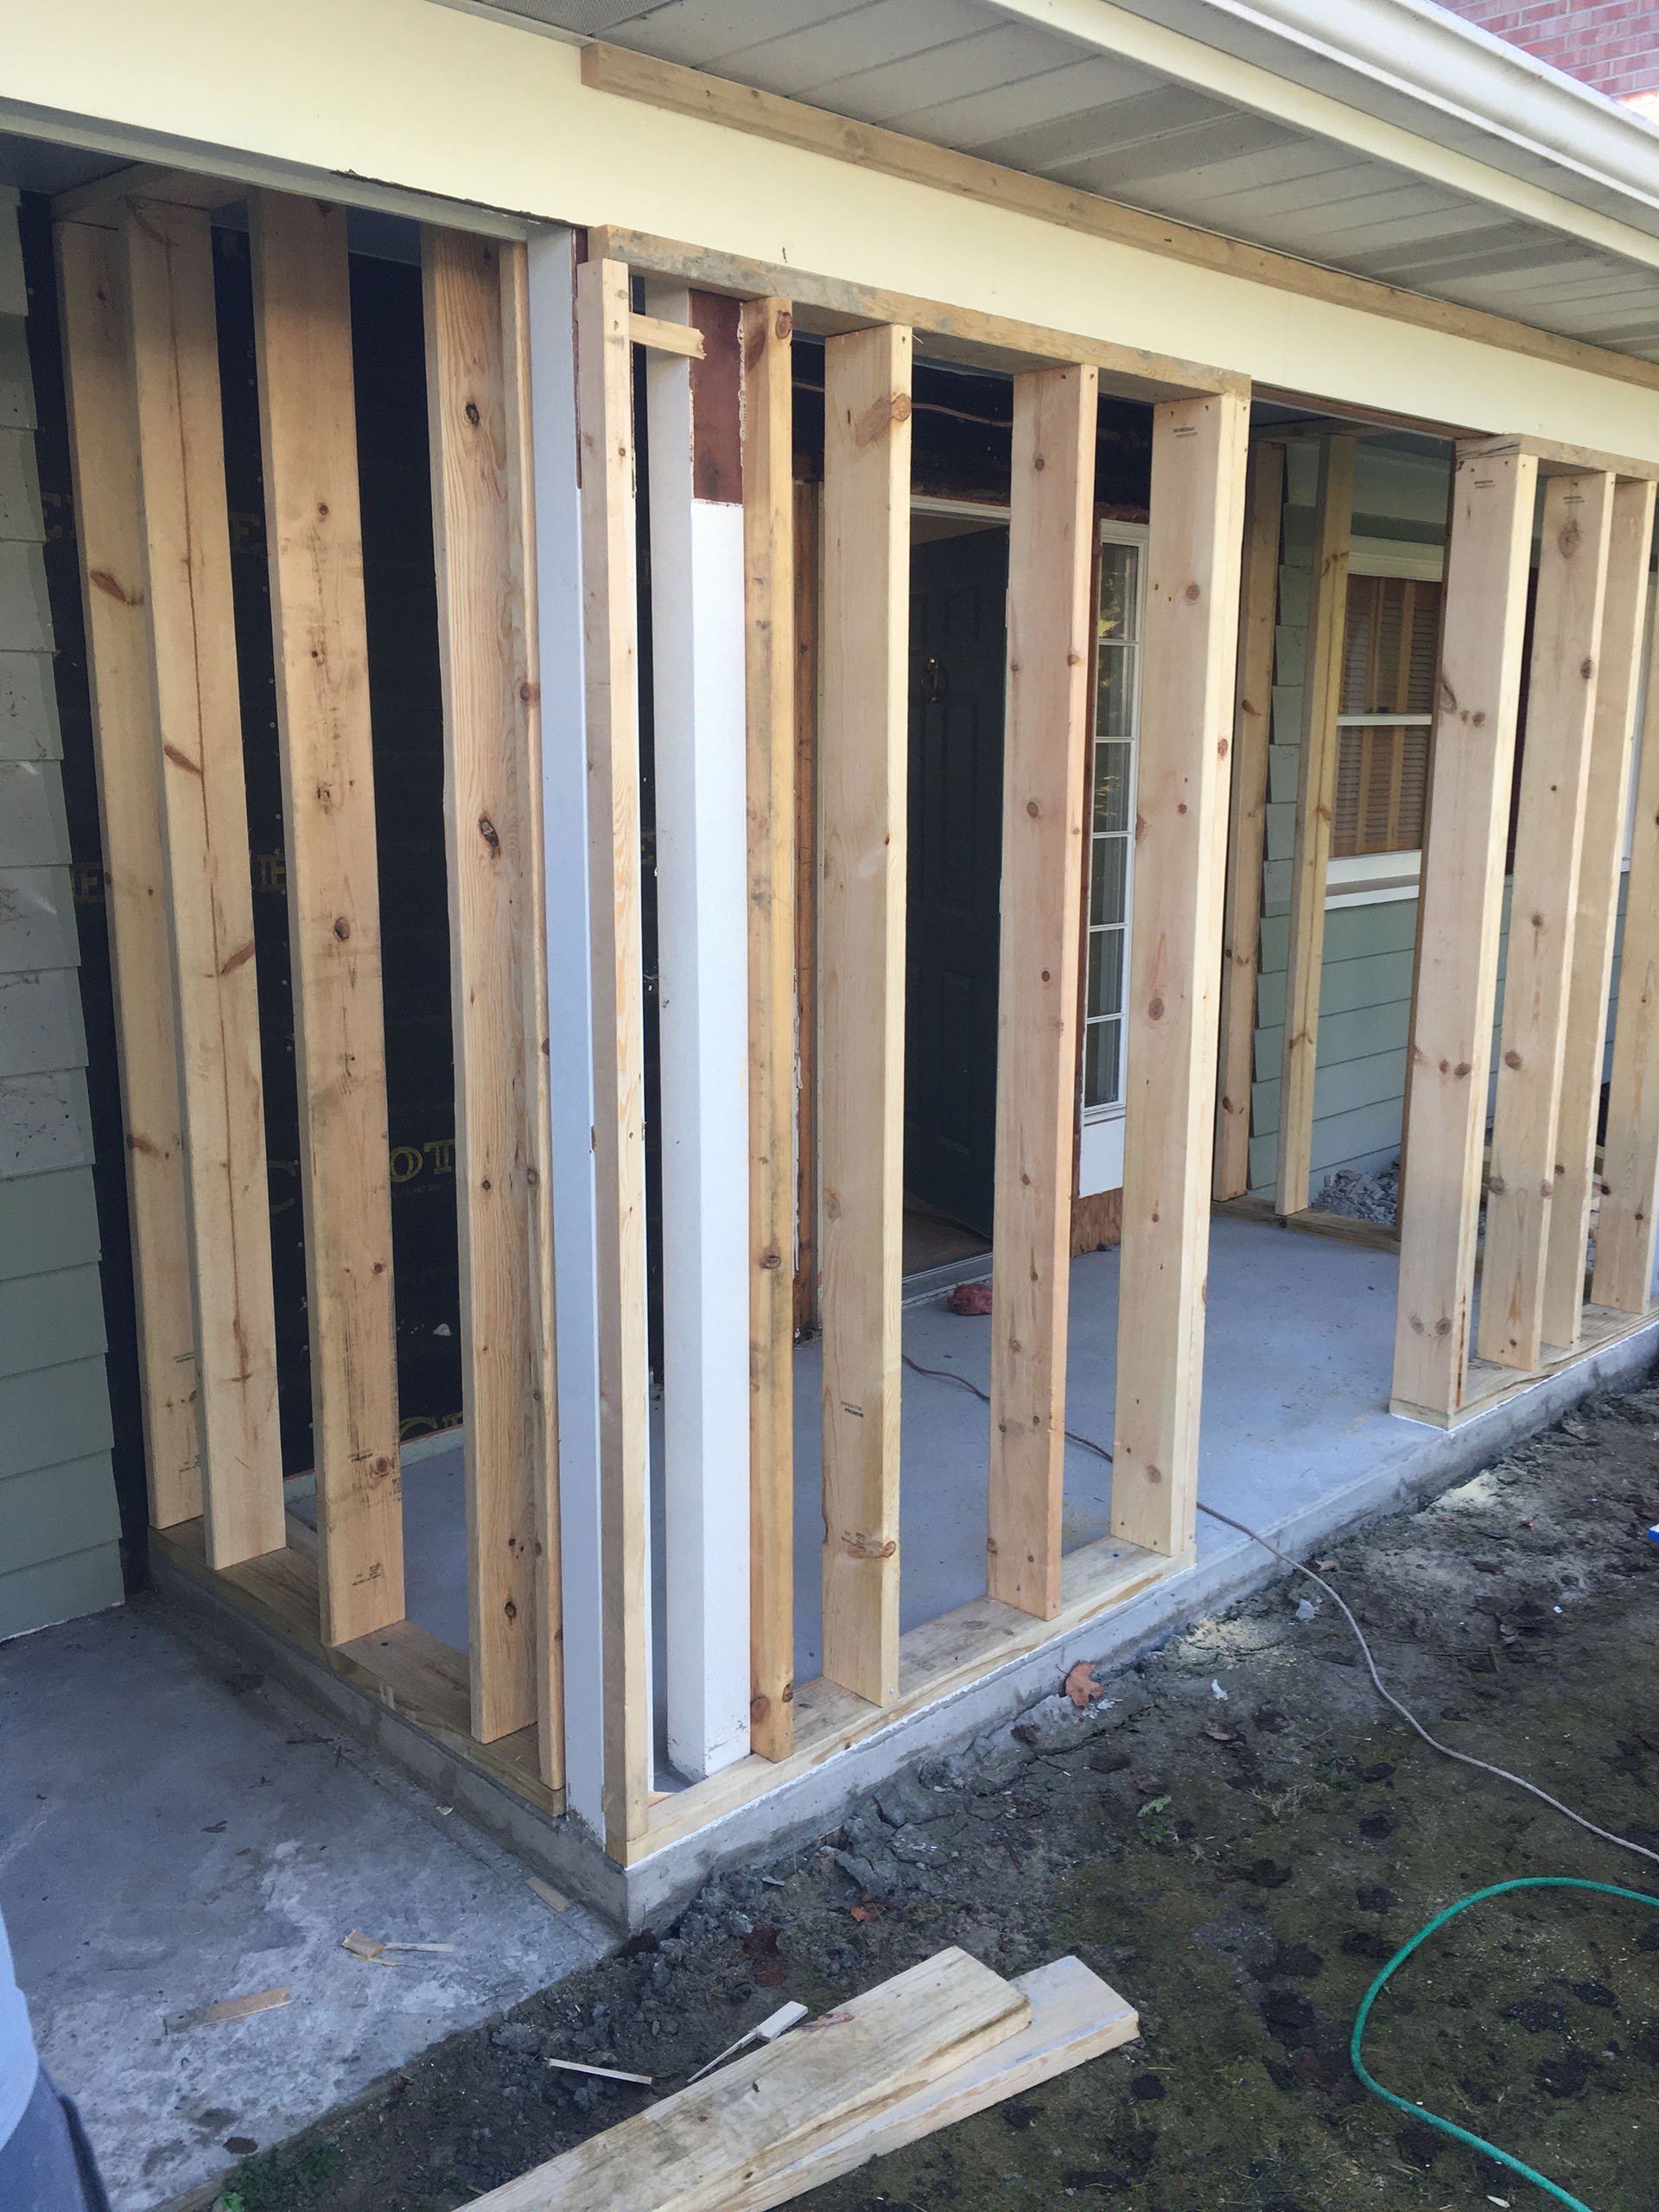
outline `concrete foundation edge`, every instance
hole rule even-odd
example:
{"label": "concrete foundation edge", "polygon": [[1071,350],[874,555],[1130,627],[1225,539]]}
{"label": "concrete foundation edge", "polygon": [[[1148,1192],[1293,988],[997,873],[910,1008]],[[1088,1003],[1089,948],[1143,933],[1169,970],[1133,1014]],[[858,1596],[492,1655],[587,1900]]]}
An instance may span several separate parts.
{"label": "concrete foundation edge", "polygon": [[[454,1805],[501,1846],[611,1923],[632,1931],[671,1914],[721,1870],[754,1859],[779,1860],[834,1828],[849,1805],[910,1764],[959,1751],[1049,1694],[1076,1661],[1119,1672],[1179,1630],[1236,1602],[1287,1572],[1273,1555],[1240,1537],[1134,1599],[825,1760],[823,1764],[623,1870],[569,1814],[555,1820],[524,1802],[411,1721],[385,1707],[157,1556],[152,1571],[164,1594],[328,1716],[346,1734],[378,1751],[442,1802]],[[1286,1515],[1261,1532],[1296,1557],[1335,1542],[1363,1524],[1447,1490],[1602,1389],[1629,1387],[1645,1373],[1659,1351],[1659,1319],[1449,1432],[1425,1427],[1371,1472]]]}

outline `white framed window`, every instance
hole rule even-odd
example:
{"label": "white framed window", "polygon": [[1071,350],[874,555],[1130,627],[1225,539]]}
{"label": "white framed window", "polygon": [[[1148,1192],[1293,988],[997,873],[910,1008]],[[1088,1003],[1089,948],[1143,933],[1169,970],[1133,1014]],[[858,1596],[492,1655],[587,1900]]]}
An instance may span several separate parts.
{"label": "white framed window", "polygon": [[1103,519],[1098,525],[1094,687],[1090,736],[1089,802],[1090,855],[1082,1059],[1079,1192],[1084,1195],[1120,1186],[1122,1179],[1124,1084],[1123,1014],[1132,894],[1147,531],[1146,526]]}

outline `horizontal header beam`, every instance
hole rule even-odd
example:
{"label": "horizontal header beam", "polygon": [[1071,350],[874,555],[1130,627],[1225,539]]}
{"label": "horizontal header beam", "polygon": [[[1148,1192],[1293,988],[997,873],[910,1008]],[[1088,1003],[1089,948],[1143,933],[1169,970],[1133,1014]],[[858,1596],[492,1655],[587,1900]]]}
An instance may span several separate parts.
{"label": "horizontal header beam", "polygon": [[791,296],[796,330],[830,337],[880,326],[912,328],[915,355],[1013,374],[1074,364],[1096,367],[1102,391],[1144,401],[1249,391],[1248,378],[1141,348],[1084,336],[729,254],[623,228],[599,226],[589,231],[589,257],[619,261],[637,272],[677,276],[700,289],[747,298]]}

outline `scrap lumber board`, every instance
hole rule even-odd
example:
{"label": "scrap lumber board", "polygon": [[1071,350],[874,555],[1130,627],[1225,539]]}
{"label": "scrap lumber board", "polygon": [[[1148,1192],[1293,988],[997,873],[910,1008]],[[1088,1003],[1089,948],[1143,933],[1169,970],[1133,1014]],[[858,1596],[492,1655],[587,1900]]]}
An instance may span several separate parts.
{"label": "scrap lumber board", "polygon": [[763,2182],[733,2193],[723,2212],[766,2212],[873,2160],[891,2153],[1136,2038],[1139,2016],[1110,1986],[1075,1957],[1067,1955],[1011,1980],[1011,1986],[1027,1996],[1031,2008],[1028,2026],[876,2116],[861,2120]]}
{"label": "scrap lumber board", "polygon": [[787,2167],[865,2122],[877,2122],[916,2094],[1028,2029],[1031,2005],[1024,1993],[959,1949],[949,1948],[765,2048],[741,2059],[474,2202],[476,2212],[721,2212]]}

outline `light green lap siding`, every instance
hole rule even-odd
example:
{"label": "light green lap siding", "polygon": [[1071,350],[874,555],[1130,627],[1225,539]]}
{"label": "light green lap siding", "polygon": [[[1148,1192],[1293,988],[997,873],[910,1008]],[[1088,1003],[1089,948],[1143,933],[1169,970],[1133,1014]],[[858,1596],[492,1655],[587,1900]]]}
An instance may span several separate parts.
{"label": "light green lap siding", "polygon": [[80,1167],[20,1181],[0,1181],[0,1283],[61,1268],[97,1265],[100,1248],[92,1176],[90,1168]]}
{"label": "light green lap siding", "polygon": [[82,1013],[52,662],[54,645],[46,574],[14,193],[0,189],[0,1637],[120,1601],[122,1585],[107,1385]]}
{"label": "light green lap siding", "polygon": [[0,1640],[61,1621],[73,1619],[121,1603],[124,1592],[118,1545],[114,1541],[11,1573],[0,1572]]}
{"label": "light green lap siding", "polygon": [[0,1524],[5,1530],[5,1552],[0,1558],[0,1571],[13,1573],[113,1544],[119,1535],[118,1522],[106,1457],[97,1454],[61,1465],[38,1469],[0,1481]]}

